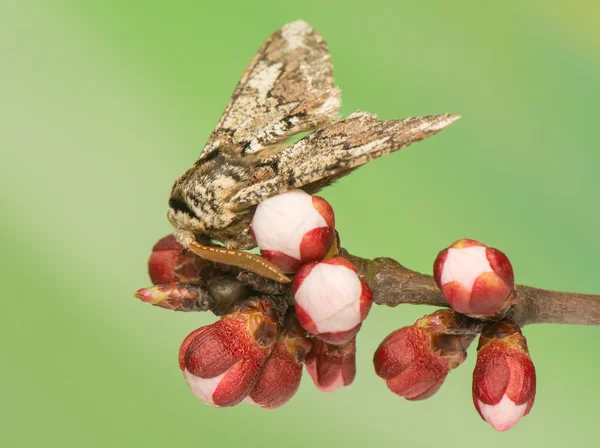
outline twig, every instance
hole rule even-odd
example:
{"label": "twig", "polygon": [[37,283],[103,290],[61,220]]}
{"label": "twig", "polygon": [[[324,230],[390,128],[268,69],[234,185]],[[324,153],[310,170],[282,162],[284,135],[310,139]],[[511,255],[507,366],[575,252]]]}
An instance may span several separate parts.
{"label": "twig", "polygon": [[[391,258],[377,258],[370,260],[355,256],[343,250],[341,254],[352,262],[357,268],[359,272],[369,284],[373,293],[375,303],[393,307],[403,303],[412,304],[429,305],[439,307],[449,307],[432,276],[410,270]],[[540,323],[553,323],[600,326],[600,295],[593,295],[552,291],[516,284],[515,289],[519,297],[516,303],[505,316],[521,326]]]}

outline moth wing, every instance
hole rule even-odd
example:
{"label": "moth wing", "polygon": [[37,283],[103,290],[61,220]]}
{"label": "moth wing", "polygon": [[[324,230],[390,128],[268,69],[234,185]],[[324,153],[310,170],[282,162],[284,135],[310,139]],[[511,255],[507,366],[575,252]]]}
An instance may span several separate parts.
{"label": "moth wing", "polygon": [[230,204],[234,211],[239,212],[259,203],[267,198],[291,189],[301,188],[312,194],[358,167],[374,159],[413,144],[435,134],[457,120],[459,116],[448,114],[408,118],[401,120],[381,121],[374,115],[362,112],[356,112],[348,117],[324,127],[257,165],[252,179],[231,198]]}
{"label": "moth wing", "polygon": [[200,157],[205,157],[217,148],[242,155],[257,152],[265,147],[279,143],[300,132],[317,129],[333,117],[340,106],[340,93],[333,83],[333,70],[328,49],[322,37],[303,21],[297,21],[286,25],[269,37],[245,71],[226,109]]}

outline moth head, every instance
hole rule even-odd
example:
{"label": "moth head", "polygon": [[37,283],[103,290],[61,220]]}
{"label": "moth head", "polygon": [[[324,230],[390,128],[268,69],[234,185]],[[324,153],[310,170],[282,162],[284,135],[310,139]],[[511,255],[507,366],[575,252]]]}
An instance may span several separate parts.
{"label": "moth head", "polygon": [[201,239],[206,232],[206,226],[197,216],[194,212],[178,189],[174,186],[169,201],[169,209],[167,213],[168,220],[175,229],[175,235],[181,244],[188,248],[190,241]]}

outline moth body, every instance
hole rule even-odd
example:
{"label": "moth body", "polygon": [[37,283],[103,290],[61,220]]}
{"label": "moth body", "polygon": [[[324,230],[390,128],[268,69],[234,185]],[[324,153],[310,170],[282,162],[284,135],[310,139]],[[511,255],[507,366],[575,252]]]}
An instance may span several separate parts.
{"label": "moth body", "polygon": [[[256,206],[265,199],[292,189],[302,189],[311,195],[369,161],[420,141],[442,130],[460,117],[455,115],[445,114],[385,121],[365,112],[357,112],[343,119],[336,114],[341,104],[339,89],[334,85],[331,58],[324,40],[306,22],[298,21],[286,25],[268,38],[245,71],[226,109],[199,158],[174,184],[169,201],[168,219],[174,227],[178,241],[201,257],[221,263],[231,264],[280,281],[290,281],[286,276],[260,257],[239,251],[255,248],[256,243],[248,230]],[[289,147],[284,144],[288,139],[301,132],[313,132]]]}
{"label": "moth body", "polygon": [[233,194],[248,183],[252,172],[252,166],[245,160],[222,154],[219,150],[215,150],[210,158],[200,159],[181,176],[174,184],[169,202],[168,218],[175,229],[175,235],[181,244],[187,247],[192,239],[205,244],[215,240],[220,242],[230,249],[252,249],[256,244],[249,231],[250,213],[234,213],[230,201]]}

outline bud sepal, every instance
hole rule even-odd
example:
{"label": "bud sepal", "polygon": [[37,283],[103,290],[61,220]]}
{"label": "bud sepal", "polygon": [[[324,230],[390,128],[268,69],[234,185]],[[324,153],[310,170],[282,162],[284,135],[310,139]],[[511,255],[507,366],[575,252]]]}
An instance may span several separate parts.
{"label": "bud sepal", "polygon": [[306,368],[316,387],[323,392],[332,392],[342,387],[350,385],[354,380],[356,373],[356,339],[341,345],[335,345],[329,344],[319,339],[314,339],[312,349],[307,358],[306,363]]}

